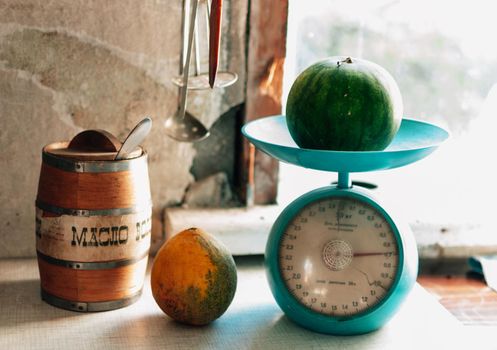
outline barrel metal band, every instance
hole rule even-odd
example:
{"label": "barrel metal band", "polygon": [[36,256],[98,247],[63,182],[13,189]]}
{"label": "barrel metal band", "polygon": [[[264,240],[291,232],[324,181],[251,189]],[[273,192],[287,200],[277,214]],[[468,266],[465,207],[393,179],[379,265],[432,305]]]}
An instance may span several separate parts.
{"label": "barrel metal band", "polygon": [[93,209],[80,209],[64,208],[45,203],[37,199],[35,203],[39,209],[52,213],[59,215],[66,215],[87,217],[94,216],[119,216],[143,212],[152,208],[152,201],[144,205],[137,205],[132,207],[124,208]]}
{"label": "barrel metal band", "polygon": [[143,150],[143,154],[139,157],[131,159],[115,161],[76,161],[66,158],[56,156],[47,152],[42,152],[42,157],[43,163],[64,171],[82,173],[103,173],[125,171],[133,170],[133,169],[147,166],[147,154]]}
{"label": "barrel metal band", "polygon": [[41,288],[41,298],[51,305],[65,309],[73,311],[84,312],[95,312],[112,310],[124,307],[132,304],[137,301],[140,297],[142,293],[142,289],[135,293],[129,297],[117,300],[106,301],[100,302],[88,302],[72,301],[60,298],[50,294]]}
{"label": "barrel metal band", "polygon": [[53,265],[61,266],[67,268],[79,270],[93,270],[110,269],[122,267],[134,264],[140,261],[148,256],[149,250],[147,249],[145,253],[140,256],[129,259],[116,260],[112,261],[92,262],[84,262],[63,260],[48,256],[44,254],[37,250],[37,256],[41,259]]}

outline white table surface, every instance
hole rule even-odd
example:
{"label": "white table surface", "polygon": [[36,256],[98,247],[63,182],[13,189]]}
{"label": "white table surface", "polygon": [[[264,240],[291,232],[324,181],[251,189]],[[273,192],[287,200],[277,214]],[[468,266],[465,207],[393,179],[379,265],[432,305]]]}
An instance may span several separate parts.
{"label": "white table surface", "polygon": [[[226,313],[212,324],[202,327],[190,327],[176,323],[166,316],[155,303],[150,291],[149,278],[146,279],[144,293],[138,302],[125,308],[101,313],[77,313],[56,308],[43,302],[40,297],[39,278],[36,259],[0,260],[0,349],[184,349],[421,349],[492,349],[494,344],[484,341],[483,330],[469,329],[461,324],[438,303],[431,295],[417,284],[399,313],[381,330],[366,335],[342,337],[314,333],[299,327],[286,318],[275,302],[269,290],[262,266],[262,259],[253,258],[237,259],[239,278],[235,299]],[[493,343],[497,344],[497,333],[493,332],[495,339]]]}

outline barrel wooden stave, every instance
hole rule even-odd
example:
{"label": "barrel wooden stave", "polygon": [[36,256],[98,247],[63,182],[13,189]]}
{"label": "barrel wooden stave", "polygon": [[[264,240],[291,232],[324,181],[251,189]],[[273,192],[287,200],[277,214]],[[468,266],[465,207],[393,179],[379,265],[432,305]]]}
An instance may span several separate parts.
{"label": "barrel wooden stave", "polygon": [[110,208],[129,208],[140,204],[146,206],[150,205],[150,200],[149,186],[148,173],[147,169],[137,169],[132,172],[128,171],[101,173],[81,173],[64,171],[46,164],[42,164],[40,175],[38,190],[37,201],[62,208],[100,210]]}
{"label": "barrel wooden stave", "polygon": [[137,294],[141,289],[143,285],[147,264],[148,258],[147,256],[136,262],[129,265],[111,269],[91,270],[75,270],[51,264],[38,257],[38,261],[40,269],[41,287],[46,293],[65,300],[83,302],[100,302],[130,298]]}

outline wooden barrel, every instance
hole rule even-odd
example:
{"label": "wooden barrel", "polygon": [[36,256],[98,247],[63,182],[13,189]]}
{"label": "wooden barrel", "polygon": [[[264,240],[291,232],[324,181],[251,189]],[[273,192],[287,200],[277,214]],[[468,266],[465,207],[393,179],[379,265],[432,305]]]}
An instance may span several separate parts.
{"label": "wooden barrel", "polygon": [[50,304],[63,308],[82,312],[110,310],[126,306],[137,300],[141,294],[147,265],[151,231],[151,201],[146,152],[141,150],[135,158],[115,161],[97,154],[80,157],[65,151],[69,143],[61,142],[43,147],[41,168],[36,203],[36,244],[41,285],[41,298]]}

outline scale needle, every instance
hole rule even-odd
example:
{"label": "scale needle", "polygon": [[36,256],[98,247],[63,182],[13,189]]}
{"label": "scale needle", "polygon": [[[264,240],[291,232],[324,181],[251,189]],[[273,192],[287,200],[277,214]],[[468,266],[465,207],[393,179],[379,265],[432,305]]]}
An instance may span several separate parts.
{"label": "scale needle", "polygon": [[370,256],[385,255],[383,254],[394,253],[392,252],[364,252],[362,253],[354,253],[353,256],[355,257]]}

